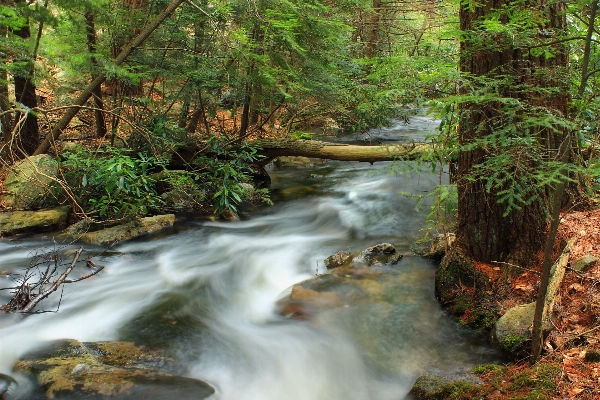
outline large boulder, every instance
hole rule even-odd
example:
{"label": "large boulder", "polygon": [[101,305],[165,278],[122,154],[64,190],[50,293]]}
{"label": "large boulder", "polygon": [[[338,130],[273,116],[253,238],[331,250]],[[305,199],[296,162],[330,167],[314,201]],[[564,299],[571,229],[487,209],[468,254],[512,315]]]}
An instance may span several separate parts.
{"label": "large boulder", "polygon": [[203,399],[213,395],[214,389],[203,381],[170,374],[155,368],[163,367],[173,361],[159,352],[146,349],[127,342],[108,342],[82,343],[76,340],[59,340],[42,349],[26,355],[14,365],[15,372],[32,375],[46,398],[55,399],[112,399],[116,400],[135,399],[155,400],[173,398],[182,400]]}
{"label": "large boulder", "polygon": [[175,222],[175,214],[167,214],[150,217],[141,218],[124,224],[92,232],[83,233],[78,235],[73,235],[73,238],[85,243],[109,247],[119,242],[131,239],[142,235],[159,231],[159,230],[173,226]]}
{"label": "large boulder", "polygon": [[[536,304],[537,303],[533,302],[514,307],[508,310],[496,323],[492,331],[492,343],[497,347],[506,352],[514,354],[518,354],[527,340],[531,338]],[[545,319],[543,329],[547,334],[553,327],[550,319]]]}
{"label": "large boulder", "polygon": [[38,232],[54,230],[58,230],[62,228],[66,225],[71,208],[70,206],[66,206],[52,209],[37,211],[17,211],[0,213],[0,236],[10,236],[21,233],[28,232]]}
{"label": "large boulder", "polygon": [[[497,321],[492,332],[492,342],[505,351],[518,354],[526,340],[531,337],[536,304],[537,303],[533,302],[511,308]],[[561,255],[551,268],[547,289],[542,312],[543,329],[544,333],[548,333],[553,327],[553,306],[563,280],[570,253],[573,246],[576,242],[576,238],[571,238],[565,247]]]}
{"label": "large boulder", "polygon": [[419,377],[411,389],[410,394],[418,400],[444,400],[450,398],[453,393],[472,388],[474,386],[483,384],[483,381],[475,375],[471,374],[440,375],[434,374],[427,374]]}
{"label": "large boulder", "polygon": [[517,306],[510,309],[497,321],[492,332],[492,340],[495,345],[505,351],[510,353],[514,352],[521,346],[523,342],[531,337],[533,320],[536,306],[535,302]]}
{"label": "large boulder", "polygon": [[11,169],[4,184],[4,189],[6,192],[0,200],[6,208],[29,209],[46,206],[50,206],[56,202],[51,195],[50,191],[54,185],[58,172],[58,164],[56,160],[48,155],[38,155],[29,157],[16,163]]}

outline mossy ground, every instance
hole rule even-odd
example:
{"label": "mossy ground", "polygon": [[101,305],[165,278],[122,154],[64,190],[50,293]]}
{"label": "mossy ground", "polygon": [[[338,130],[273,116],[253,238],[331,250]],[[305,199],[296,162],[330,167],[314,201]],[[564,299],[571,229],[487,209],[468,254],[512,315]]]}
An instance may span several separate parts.
{"label": "mossy ground", "polygon": [[553,399],[556,392],[558,379],[561,374],[561,366],[557,363],[543,363],[530,368],[525,365],[512,365],[504,366],[492,364],[478,365],[472,372],[480,377],[486,383],[477,386],[465,384],[461,385],[449,385],[445,390],[445,399],[467,400],[484,398],[489,399],[524,400],[535,400]]}

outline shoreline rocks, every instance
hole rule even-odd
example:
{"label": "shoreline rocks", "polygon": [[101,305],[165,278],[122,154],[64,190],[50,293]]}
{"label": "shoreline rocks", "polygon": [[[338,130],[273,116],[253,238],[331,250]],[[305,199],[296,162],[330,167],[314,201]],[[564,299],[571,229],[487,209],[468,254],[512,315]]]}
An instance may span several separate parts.
{"label": "shoreline rocks", "polygon": [[40,232],[58,230],[62,228],[67,224],[69,215],[71,210],[71,206],[65,206],[56,208],[37,211],[13,211],[0,213],[0,237],[12,236],[23,233],[34,231]]}
{"label": "shoreline rocks", "polygon": [[66,237],[75,239],[84,243],[109,247],[117,243],[135,238],[147,234],[156,232],[165,228],[173,227],[176,218],[174,214],[165,214],[137,219],[127,223],[91,232],[80,232],[81,230],[76,228],[66,230],[60,237]]}
{"label": "shoreline rocks", "polygon": [[106,342],[84,343],[70,339],[51,342],[44,348],[27,354],[13,366],[15,371],[34,377],[40,390],[46,398],[62,399],[77,398],[123,400],[134,398],[141,398],[152,400],[175,398],[184,400],[203,399],[212,395],[216,390],[203,381],[171,374],[158,369],[173,361],[159,352],[146,349],[129,342]]}
{"label": "shoreline rocks", "polygon": [[3,185],[6,192],[0,199],[5,207],[15,209],[33,209],[39,207],[55,205],[55,200],[51,195],[50,191],[54,185],[55,180],[58,174],[58,163],[54,158],[48,155],[39,155],[37,156],[32,156],[18,162],[12,166]]}

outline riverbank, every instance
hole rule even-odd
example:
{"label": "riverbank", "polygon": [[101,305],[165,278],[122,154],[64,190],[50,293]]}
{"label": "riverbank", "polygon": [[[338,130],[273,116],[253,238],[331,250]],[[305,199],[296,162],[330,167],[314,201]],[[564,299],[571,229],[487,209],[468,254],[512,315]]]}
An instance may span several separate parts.
{"label": "riverbank", "polygon": [[[572,238],[576,240],[571,250],[565,274],[554,302],[551,329],[545,340],[542,358],[535,366],[530,366],[526,358],[529,351],[530,339],[518,340],[510,350],[515,363],[505,366],[482,366],[475,369],[485,384],[479,386],[459,385],[455,387],[446,387],[446,392],[458,399],[487,398],[510,399],[526,398],[547,399],[597,399],[600,395],[600,305],[597,300],[600,296],[600,208],[583,211],[572,211],[562,216],[555,249],[555,259],[560,255],[565,243]],[[462,279],[460,287],[452,293],[445,293],[441,300],[461,323],[488,333],[499,318],[515,307],[535,301],[541,266],[539,262],[533,266],[509,277],[500,275],[500,265],[473,263],[472,276],[477,276],[477,280]]]}

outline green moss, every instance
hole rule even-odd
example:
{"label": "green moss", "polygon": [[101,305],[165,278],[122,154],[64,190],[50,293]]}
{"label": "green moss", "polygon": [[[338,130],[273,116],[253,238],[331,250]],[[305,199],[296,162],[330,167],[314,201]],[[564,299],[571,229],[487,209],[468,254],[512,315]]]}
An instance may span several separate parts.
{"label": "green moss", "polygon": [[483,374],[489,372],[498,372],[505,371],[506,367],[500,365],[494,364],[482,364],[477,366],[472,370],[473,375],[474,374]]}
{"label": "green moss", "polygon": [[487,331],[493,328],[494,324],[498,319],[498,314],[497,309],[493,308],[492,309],[488,308],[481,307],[477,307],[473,312],[472,317],[472,321],[471,326],[480,331]]}
{"label": "green moss", "polygon": [[462,315],[469,309],[473,307],[472,301],[469,297],[465,296],[461,296],[456,298],[452,307],[453,307],[453,312],[457,315]]}
{"label": "green moss", "polygon": [[507,351],[511,353],[515,351],[520,344],[523,343],[524,339],[522,336],[518,335],[509,335],[503,340],[502,345],[502,347]]}

